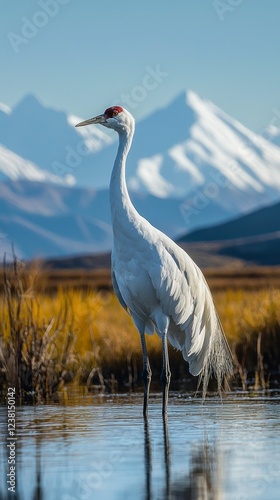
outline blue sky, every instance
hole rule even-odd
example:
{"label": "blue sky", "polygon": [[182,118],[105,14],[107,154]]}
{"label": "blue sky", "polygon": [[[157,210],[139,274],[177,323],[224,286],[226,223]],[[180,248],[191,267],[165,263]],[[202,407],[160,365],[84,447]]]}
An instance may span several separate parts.
{"label": "blue sky", "polygon": [[[155,109],[168,103],[182,90],[190,88],[212,101],[255,131],[261,129],[270,122],[274,108],[280,109],[280,28],[280,0],[274,0],[161,0],[134,2],[130,0],[31,0],[27,2],[14,0],[1,3],[0,34],[1,91],[0,100],[12,107],[27,93],[34,93],[45,104],[86,117],[102,111],[111,104],[128,96],[134,105],[132,112],[138,119],[147,115]],[[156,71],[159,75],[156,81],[152,75]]]}

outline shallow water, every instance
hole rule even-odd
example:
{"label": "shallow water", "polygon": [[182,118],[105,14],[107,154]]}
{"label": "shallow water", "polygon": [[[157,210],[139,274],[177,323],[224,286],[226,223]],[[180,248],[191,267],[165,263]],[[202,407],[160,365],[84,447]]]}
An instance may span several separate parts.
{"label": "shallow water", "polygon": [[[203,406],[199,399],[174,393],[170,397],[167,422],[161,419],[161,394],[151,394],[148,423],[142,419],[142,394],[105,396],[93,395],[68,398],[67,404],[27,406],[17,407],[16,475],[18,499],[71,500],[100,499],[108,500],[139,499],[189,499],[280,500],[280,396],[261,397],[233,394],[225,398],[222,405],[218,398],[210,398]],[[0,488],[1,498],[7,498],[6,471],[6,451],[7,437],[5,433],[7,408],[0,407],[1,423]]]}

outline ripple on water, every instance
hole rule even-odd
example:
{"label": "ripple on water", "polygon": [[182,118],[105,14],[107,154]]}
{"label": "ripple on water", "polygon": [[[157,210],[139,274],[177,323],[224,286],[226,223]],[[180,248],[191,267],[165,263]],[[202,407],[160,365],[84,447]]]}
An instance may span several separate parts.
{"label": "ripple on water", "polygon": [[[32,499],[38,480],[43,491],[45,500],[104,499],[108,500],[154,498],[183,498],[198,498],[253,499],[278,500],[280,485],[280,424],[279,407],[280,399],[278,395],[263,396],[236,394],[226,395],[222,403],[218,397],[209,398],[204,404],[197,398],[181,393],[171,393],[168,416],[168,422],[164,425],[161,415],[161,394],[155,393],[150,397],[149,419],[146,424],[142,417],[142,394],[111,395],[102,397],[93,395],[68,398],[69,404],[26,406],[17,408],[17,476],[20,499]],[[6,485],[1,472],[0,491],[5,499]],[[6,457],[3,450],[1,454],[1,471],[5,468]],[[2,433],[1,442],[4,451],[6,440]],[[1,417],[5,418],[6,409],[0,408]],[[207,496],[200,496],[202,490]]]}

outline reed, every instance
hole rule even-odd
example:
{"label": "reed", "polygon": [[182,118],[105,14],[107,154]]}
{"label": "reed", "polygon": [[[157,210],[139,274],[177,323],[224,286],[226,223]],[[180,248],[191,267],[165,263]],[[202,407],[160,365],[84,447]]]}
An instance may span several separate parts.
{"label": "reed", "polygon": [[280,288],[267,288],[258,290],[228,290],[223,293],[219,292],[215,294],[216,304],[233,353],[236,367],[236,379],[245,390],[248,385],[257,389],[263,389],[279,385],[280,373]]}
{"label": "reed", "polygon": [[15,258],[13,267],[8,269],[4,262],[4,272],[3,289],[0,302],[1,314],[0,354],[1,372],[1,387],[11,386],[16,388],[17,397],[21,400],[26,396],[45,399],[52,395],[64,384],[65,380],[71,378],[71,367],[76,361],[73,349],[75,338],[73,316],[73,312],[69,306],[69,302],[66,297],[59,307],[51,300],[46,302],[37,297],[34,291],[35,283],[38,278],[38,273],[30,273],[28,286],[24,287],[21,277],[22,271],[21,265]]}

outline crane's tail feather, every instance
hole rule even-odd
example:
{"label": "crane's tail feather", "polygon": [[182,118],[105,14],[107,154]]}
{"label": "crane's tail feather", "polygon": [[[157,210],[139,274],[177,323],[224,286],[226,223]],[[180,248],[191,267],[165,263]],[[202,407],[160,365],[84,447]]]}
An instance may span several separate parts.
{"label": "crane's tail feather", "polygon": [[198,388],[203,380],[202,391],[203,389],[203,399],[205,398],[210,377],[213,374],[217,380],[219,394],[221,395],[223,382],[226,381],[227,377],[233,375],[233,358],[222,326],[218,316],[216,313],[216,320],[217,322],[216,327],[211,336],[207,352],[202,369],[199,375]]}
{"label": "crane's tail feather", "polygon": [[198,389],[203,382],[203,399],[205,398],[210,377],[214,375],[217,380],[219,394],[221,394],[223,383],[227,377],[233,374],[233,359],[222,325],[213,305],[211,308],[211,315],[208,316],[208,320],[202,329],[194,337],[193,342],[189,329],[182,331],[171,321],[168,337],[173,347],[181,351],[184,358],[189,364],[189,370],[192,375],[199,376]]}

